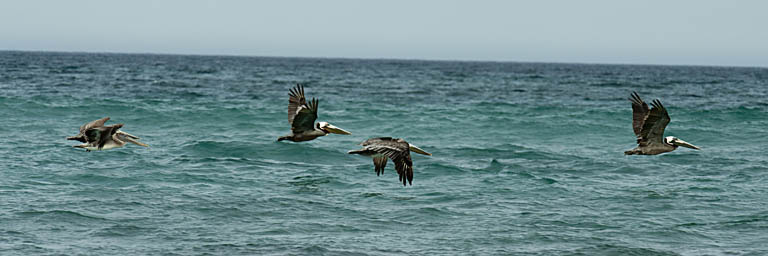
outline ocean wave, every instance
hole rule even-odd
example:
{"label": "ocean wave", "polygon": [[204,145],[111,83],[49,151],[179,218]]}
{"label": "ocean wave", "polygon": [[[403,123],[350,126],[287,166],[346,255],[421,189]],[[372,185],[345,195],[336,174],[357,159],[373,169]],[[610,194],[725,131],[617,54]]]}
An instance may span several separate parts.
{"label": "ocean wave", "polygon": [[71,221],[76,222],[79,220],[94,221],[107,221],[110,219],[102,217],[86,214],[71,210],[29,210],[27,211],[17,212],[18,215],[26,217],[37,217],[35,218],[45,217],[46,220],[50,220]]}
{"label": "ocean wave", "polygon": [[147,236],[152,233],[157,231],[157,228],[153,227],[141,227],[133,225],[117,224],[104,228],[98,230],[93,233],[94,236],[105,237],[126,237]]}
{"label": "ocean wave", "polygon": [[671,251],[662,250],[654,248],[633,247],[624,245],[610,244],[601,244],[603,245],[594,246],[582,247],[569,252],[563,255],[624,255],[663,256],[681,256],[677,252]]}

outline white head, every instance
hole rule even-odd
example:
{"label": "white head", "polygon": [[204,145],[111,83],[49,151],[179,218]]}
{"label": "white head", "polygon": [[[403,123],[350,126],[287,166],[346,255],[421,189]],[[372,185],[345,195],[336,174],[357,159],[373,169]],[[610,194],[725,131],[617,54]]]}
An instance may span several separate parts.
{"label": "white head", "polygon": [[126,133],[122,131],[118,131],[115,135],[118,139],[122,141],[132,143],[141,146],[145,147],[149,147],[149,145],[143,143],[138,141],[139,137]]}
{"label": "white head", "polygon": [[676,137],[672,136],[668,136],[664,138],[664,143],[675,146],[681,146],[693,149],[699,150],[700,148],[682,140]]}
{"label": "white head", "polygon": [[338,127],[332,125],[326,122],[319,122],[316,124],[316,128],[326,133],[330,133],[346,135],[350,135],[351,133],[345,130]]}

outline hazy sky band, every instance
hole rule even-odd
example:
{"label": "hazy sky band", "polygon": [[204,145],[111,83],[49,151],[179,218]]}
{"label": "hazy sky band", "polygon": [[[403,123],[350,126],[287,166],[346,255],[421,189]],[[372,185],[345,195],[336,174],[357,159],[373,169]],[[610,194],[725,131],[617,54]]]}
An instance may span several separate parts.
{"label": "hazy sky band", "polygon": [[768,66],[768,14],[768,2],[761,1],[391,1],[150,1],[6,1],[0,9],[0,50],[30,50],[161,53],[323,57],[565,62],[650,64],[684,64],[703,65]]}

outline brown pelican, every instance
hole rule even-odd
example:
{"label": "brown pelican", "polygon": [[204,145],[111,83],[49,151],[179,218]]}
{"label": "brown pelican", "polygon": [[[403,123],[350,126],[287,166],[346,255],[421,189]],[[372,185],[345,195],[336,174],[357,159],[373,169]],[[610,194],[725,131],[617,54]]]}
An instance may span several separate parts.
{"label": "brown pelican", "polygon": [[350,135],[351,133],[340,128],[332,125],[326,122],[319,122],[315,124],[317,118],[318,106],[318,100],[314,98],[307,103],[304,93],[304,87],[298,83],[296,87],[291,89],[289,95],[288,120],[291,125],[291,134],[286,136],[279,137],[277,141],[288,140],[295,142],[309,141],[321,136],[325,136],[329,133]]}
{"label": "brown pelican", "polygon": [[405,187],[407,179],[408,184],[412,185],[413,173],[412,161],[410,155],[411,150],[416,153],[432,156],[430,154],[400,138],[381,137],[379,138],[371,138],[359,144],[363,146],[363,149],[349,151],[348,154],[358,154],[372,157],[377,175],[381,175],[386,165],[388,156],[395,164],[395,168],[399,176],[399,179]]}
{"label": "brown pelican", "polygon": [[623,152],[627,155],[632,155],[636,154],[643,155],[654,155],[673,151],[681,146],[698,150],[701,149],[676,137],[672,136],[663,137],[664,131],[670,120],[667,110],[658,99],[652,101],[653,108],[649,110],[648,106],[639,96],[635,91],[629,99],[632,103],[633,113],[633,130],[637,137],[637,147],[631,150]]}
{"label": "brown pelican", "polygon": [[118,124],[110,126],[104,126],[104,123],[110,119],[108,116],[88,123],[82,126],[78,135],[67,137],[68,140],[76,140],[84,143],[84,144],[72,146],[74,147],[83,148],[87,151],[96,150],[103,150],[122,147],[128,142],[149,148],[149,145],[137,141],[139,137],[129,134],[119,130],[124,124]]}

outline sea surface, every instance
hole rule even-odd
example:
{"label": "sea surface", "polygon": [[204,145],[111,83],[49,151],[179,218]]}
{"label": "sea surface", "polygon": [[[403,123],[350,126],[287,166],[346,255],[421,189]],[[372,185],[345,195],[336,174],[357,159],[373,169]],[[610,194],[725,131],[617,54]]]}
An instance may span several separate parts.
{"label": "sea surface", "polygon": [[[0,255],[768,255],[768,69],[760,68],[383,60],[26,52],[3,51],[0,60]],[[657,156],[625,156],[622,152],[635,146],[628,95],[636,90],[647,103],[658,97],[673,118],[665,132],[703,148],[699,151],[685,148]],[[401,137],[434,155],[412,155],[415,173],[412,187],[400,184],[390,161],[384,175],[376,177],[371,159],[346,153],[365,139],[380,136]],[[319,98],[319,121],[326,121],[354,133],[347,136],[333,134],[300,144],[275,139],[290,132],[287,120],[288,90],[297,83],[305,84],[307,96]],[[138,136],[151,147],[128,146],[106,151],[84,152],[64,137],[75,135],[83,123],[110,116],[110,124],[124,123],[122,130]]]}

